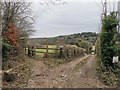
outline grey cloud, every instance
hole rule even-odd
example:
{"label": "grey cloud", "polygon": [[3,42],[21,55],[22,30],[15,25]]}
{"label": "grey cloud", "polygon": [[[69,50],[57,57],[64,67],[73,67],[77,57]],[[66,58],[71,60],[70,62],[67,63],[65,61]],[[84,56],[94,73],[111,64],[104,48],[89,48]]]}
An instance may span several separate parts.
{"label": "grey cloud", "polygon": [[56,36],[64,34],[78,33],[83,32],[90,31],[97,32],[100,22],[100,18],[99,7],[94,3],[96,2],[84,3],[80,2],[75,3],[73,2],[71,3],[66,4],[68,5],[55,6],[53,10],[49,10],[47,7],[39,5],[38,3],[34,3],[33,6],[33,13],[37,15],[35,16],[38,16],[37,20],[36,18],[36,23],[34,25],[35,30],[36,28],[36,32],[35,32],[33,37],[45,37]]}

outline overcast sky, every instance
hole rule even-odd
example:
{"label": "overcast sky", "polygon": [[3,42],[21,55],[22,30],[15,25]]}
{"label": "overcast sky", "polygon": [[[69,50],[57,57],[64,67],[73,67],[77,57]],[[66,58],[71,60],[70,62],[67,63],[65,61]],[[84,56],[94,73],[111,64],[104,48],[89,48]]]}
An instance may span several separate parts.
{"label": "overcast sky", "polygon": [[50,6],[50,8],[49,8],[45,5],[39,5],[41,4],[37,2],[33,2],[32,6],[33,8],[33,15],[34,13],[36,17],[35,18],[34,29],[36,30],[33,37],[52,37],[62,35],[66,35],[75,33],[88,32],[97,32],[99,31],[100,21],[101,10],[98,6],[99,3],[96,4],[96,2],[68,2],[67,4],[56,6]]}

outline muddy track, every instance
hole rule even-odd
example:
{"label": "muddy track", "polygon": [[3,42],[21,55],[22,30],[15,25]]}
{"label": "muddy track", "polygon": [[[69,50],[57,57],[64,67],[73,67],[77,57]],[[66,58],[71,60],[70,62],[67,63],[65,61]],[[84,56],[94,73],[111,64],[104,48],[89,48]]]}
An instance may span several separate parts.
{"label": "muddy track", "polygon": [[[90,56],[86,56],[82,58],[79,58],[68,63],[60,65],[59,67],[53,68],[52,69],[47,66],[42,62],[44,61],[33,61],[33,66],[32,70],[33,72],[31,80],[29,80],[28,85],[29,88],[103,88],[108,86],[103,85],[99,80],[97,77],[96,72],[95,66],[96,64],[95,57],[91,55]],[[76,66],[77,65],[82,62],[84,61],[82,60],[86,60],[85,62],[80,65],[82,66],[77,67],[77,70],[75,70]]]}

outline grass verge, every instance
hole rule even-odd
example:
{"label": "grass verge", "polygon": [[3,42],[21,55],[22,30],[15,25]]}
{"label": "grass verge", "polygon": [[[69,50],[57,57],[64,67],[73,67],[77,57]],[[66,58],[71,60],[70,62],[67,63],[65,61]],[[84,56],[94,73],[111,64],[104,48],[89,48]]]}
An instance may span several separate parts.
{"label": "grass verge", "polygon": [[[109,70],[104,67],[102,66],[104,65],[101,65],[100,61],[96,56],[97,63],[96,68],[96,72],[98,76],[100,81],[102,82],[106,85],[114,87],[120,87],[120,67],[119,68],[115,68],[117,69],[113,71],[113,69],[111,72],[111,69]],[[118,65],[120,66],[120,64]]]}

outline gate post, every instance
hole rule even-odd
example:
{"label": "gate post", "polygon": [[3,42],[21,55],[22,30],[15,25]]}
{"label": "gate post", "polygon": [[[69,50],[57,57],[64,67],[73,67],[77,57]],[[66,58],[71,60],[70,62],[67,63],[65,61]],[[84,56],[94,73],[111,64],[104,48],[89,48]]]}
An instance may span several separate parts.
{"label": "gate post", "polygon": [[35,47],[33,45],[32,50],[32,56],[35,57],[36,56]]}

